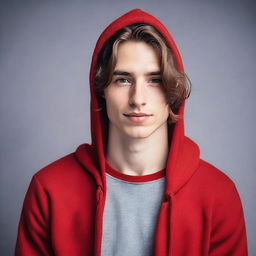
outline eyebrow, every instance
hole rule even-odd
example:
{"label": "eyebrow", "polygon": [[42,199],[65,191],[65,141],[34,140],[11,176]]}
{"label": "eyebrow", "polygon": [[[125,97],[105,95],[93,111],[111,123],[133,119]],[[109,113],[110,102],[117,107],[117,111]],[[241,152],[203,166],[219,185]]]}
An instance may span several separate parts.
{"label": "eyebrow", "polygon": [[[128,76],[133,76],[134,74],[133,72],[129,72],[120,70],[116,70],[113,72],[113,76],[121,75]],[[145,74],[146,76],[159,75],[161,74],[160,71],[154,71],[146,73]]]}

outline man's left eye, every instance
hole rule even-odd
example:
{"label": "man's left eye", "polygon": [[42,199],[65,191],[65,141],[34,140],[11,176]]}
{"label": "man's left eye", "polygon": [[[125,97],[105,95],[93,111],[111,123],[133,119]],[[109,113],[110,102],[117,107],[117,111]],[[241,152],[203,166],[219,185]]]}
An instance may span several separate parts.
{"label": "man's left eye", "polygon": [[154,82],[152,83],[161,83],[163,81],[160,79],[152,79],[150,80]]}

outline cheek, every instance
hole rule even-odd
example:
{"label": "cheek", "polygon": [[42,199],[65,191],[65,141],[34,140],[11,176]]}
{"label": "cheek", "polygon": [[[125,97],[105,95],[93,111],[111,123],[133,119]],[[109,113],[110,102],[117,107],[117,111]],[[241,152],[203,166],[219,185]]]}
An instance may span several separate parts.
{"label": "cheek", "polygon": [[168,108],[168,104],[166,100],[166,98],[163,92],[161,91],[155,91],[153,92],[152,92],[150,96],[151,96],[150,99],[151,97],[151,102],[154,103],[155,106],[160,106],[158,107],[162,109],[164,108]]}
{"label": "cheek", "polygon": [[111,94],[111,98],[110,96],[106,96],[105,101],[106,99],[106,103],[108,115],[112,115],[116,116],[116,115],[123,107],[121,106],[125,103],[124,102],[123,98],[119,95],[117,95]]}
{"label": "cheek", "polygon": [[166,100],[165,95],[161,94],[157,95],[158,96],[157,98],[155,94],[154,101],[154,107],[157,113],[158,113],[158,117],[161,119],[167,119],[169,115],[169,105]]}
{"label": "cheek", "polygon": [[108,104],[113,106],[116,105],[118,106],[124,104],[124,102],[127,98],[129,93],[129,91],[127,91],[127,89],[118,88],[118,89],[111,87],[111,84],[108,89],[107,87],[108,90],[105,91],[106,100],[108,103]]}

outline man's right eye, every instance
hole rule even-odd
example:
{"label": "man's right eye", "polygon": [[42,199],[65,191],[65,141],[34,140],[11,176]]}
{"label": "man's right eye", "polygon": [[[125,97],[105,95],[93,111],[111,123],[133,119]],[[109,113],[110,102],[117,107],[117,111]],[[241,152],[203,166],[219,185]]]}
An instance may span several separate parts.
{"label": "man's right eye", "polygon": [[128,80],[124,78],[118,78],[120,79],[116,79],[115,82],[116,83],[123,83],[121,84],[126,83],[130,83],[129,80]]}

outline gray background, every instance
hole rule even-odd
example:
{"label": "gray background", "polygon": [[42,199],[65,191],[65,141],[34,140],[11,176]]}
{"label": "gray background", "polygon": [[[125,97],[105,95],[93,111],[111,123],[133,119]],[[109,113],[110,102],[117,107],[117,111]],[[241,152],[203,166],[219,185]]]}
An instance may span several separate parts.
{"label": "gray background", "polygon": [[255,100],[256,18],[256,5],[251,1],[183,1],[131,1],[118,1],[69,1],[1,1],[0,16],[0,71],[1,147],[0,198],[1,202],[0,221],[0,255],[13,255],[19,217],[25,192],[33,174],[47,164],[75,150],[78,145],[90,141],[89,102],[88,77],[92,52],[99,35],[107,25],[122,14],[134,8],[141,8],[159,18],[167,27],[173,36],[181,52],[186,70],[193,84],[191,96],[186,105],[186,134],[199,144],[202,158],[210,162],[228,174],[236,184],[243,203],[247,227],[250,255],[256,255],[255,239],[256,235],[255,172],[256,161],[255,150],[256,145],[255,134]]}

